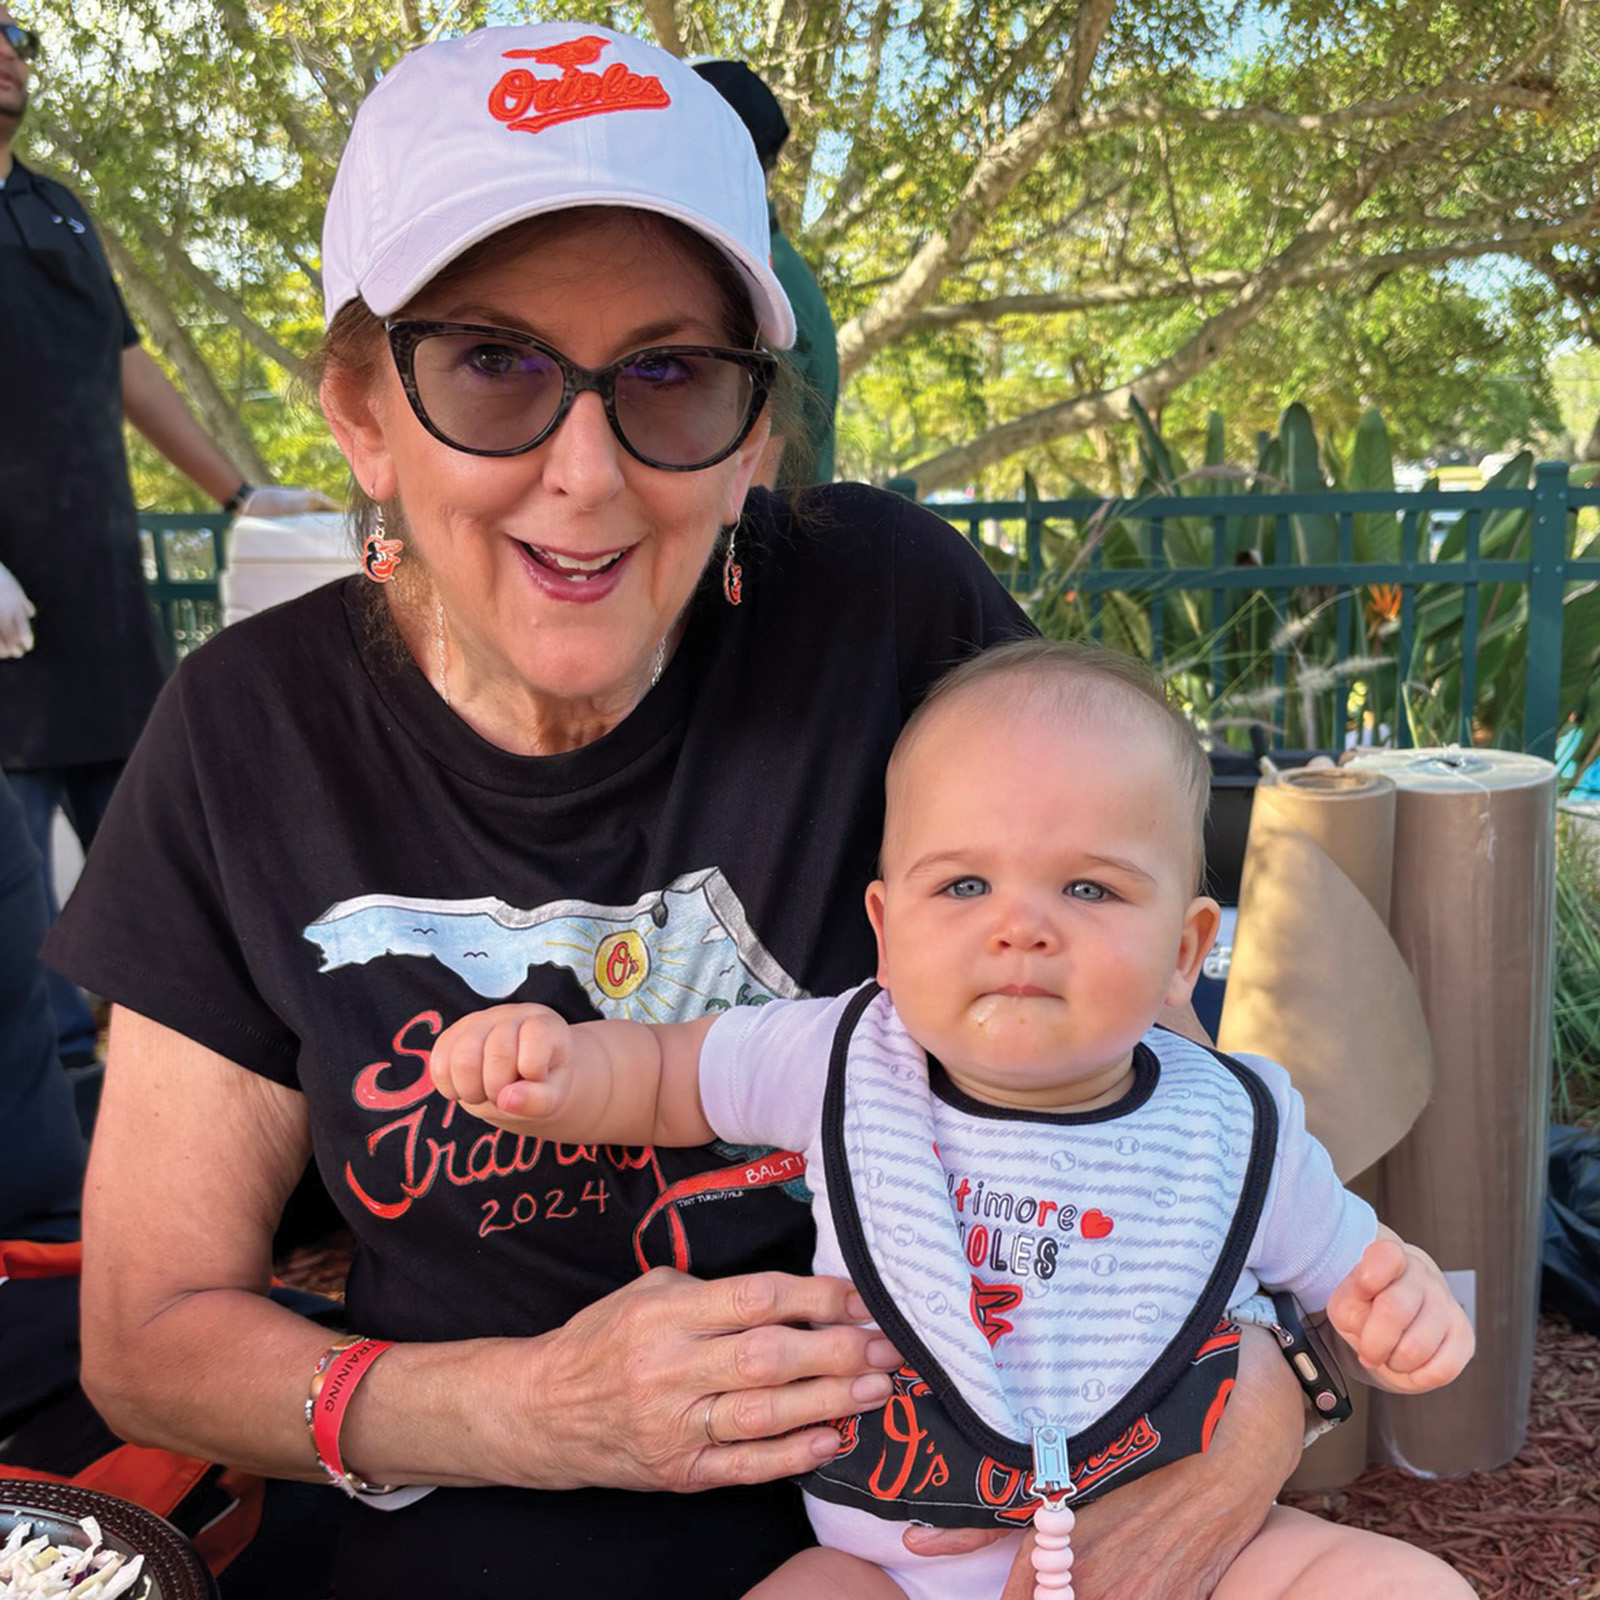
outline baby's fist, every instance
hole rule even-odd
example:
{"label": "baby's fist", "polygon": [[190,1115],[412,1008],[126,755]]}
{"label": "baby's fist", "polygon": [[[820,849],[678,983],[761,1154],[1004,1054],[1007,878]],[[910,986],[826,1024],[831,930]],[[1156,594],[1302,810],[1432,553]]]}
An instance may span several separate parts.
{"label": "baby's fist", "polygon": [[[542,1082],[565,1061],[568,1026],[555,1012],[538,1005],[504,1005],[463,1017],[444,1031],[430,1053],[429,1073],[442,1096],[479,1109],[500,1105],[503,1096],[517,1097],[516,1086],[525,1082]],[[502,1108],[531,1115],[537,1108],[517,1104]]]}
{"label": "baby's fist", "polygon": [[1420,1393],[1446,1384],[1461,1371],[1474,1350],[1472,1327],[1433,1260],[1422,1251],[1384,1230],[1329,1298],[1327,1309],[1330,1324],[1357,1356],[1370,1381],[1393,1392]]}

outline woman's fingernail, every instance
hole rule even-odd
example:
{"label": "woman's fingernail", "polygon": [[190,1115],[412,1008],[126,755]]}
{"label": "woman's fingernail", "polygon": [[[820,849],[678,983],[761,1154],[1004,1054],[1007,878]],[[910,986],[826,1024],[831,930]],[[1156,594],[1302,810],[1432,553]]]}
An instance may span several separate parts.
{"label": "woman's fingernail", "polygon": [[830,1429],[813,1435],[810,1442],[810,1449],[814,1459],[821,1461],[833,1458],[838,1452],[841,1441],[836,1433]]}
{"label": "woman's fingernail", "polygon": [[870,1319],[870,1314],[864,1301],[858,1293],[852,1292],[847,1298],[846,1312],[849,1318],[856,1321],[865,1321]]}
{"label": "woman's fingernail", "polygon": [[886,1374],[867,1374],[859,1377],[853,1381],[851,1389],[852,1400],[863,1403],[870,1403],[887,1399],[893,1390],[893,1384]]}

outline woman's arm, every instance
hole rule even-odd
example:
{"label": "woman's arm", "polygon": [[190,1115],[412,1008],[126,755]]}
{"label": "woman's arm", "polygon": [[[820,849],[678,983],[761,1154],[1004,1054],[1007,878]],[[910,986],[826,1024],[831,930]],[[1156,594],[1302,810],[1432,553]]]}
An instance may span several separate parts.
{"label": "woman's arm", "polygon": [[[1207,1451],[1153,1471],[1101,1497],[1080,1511],[1072,1535],[1074,1592],[1080,1600],[1207,1600],[1226,1569],[1260,1529],[1275,1496],[1298,1462],[1304,1427],[1302,1394],[1268,1331],[1248,1325],[1242,1330],[1237,1381]],[[913,1527],[905,1536],[906,1547],[920,1554],[951,1553],[991,1536]],[[1031,1538],[1018,1558],[1001,1600],[1032,1600],[1034,1579],[1028,1555]]]}
{"label": "woman's arm", "polygon": [[1079,1558],[1072,1571],[1079,1600],[1106,1600],[1134,1594],[1142,1600],[1206,1600],[1231,1562],[1260,1529],[1277,1494],[1298,1463],[1304,1435],[1304,1397],[1270,1333],[1253,1325],[1242,1328],[1237,1381],[1207,1450],[1140,1478],[1083,1509],[1072,1538]]}
{"label": "woman's arm", "polygon": [[[836,1434],[819,1424],[885,1397],[898,1354],[862,1322],[866,1308],[843,1281],[762,1274],[704,1283],[660,1269],[587,1308],[563,1328],[541,1336],[398,1346],[375,1364],[349,1404],[341,1440],[346,1461],[369,1482],[690,1489],[775,1478],[805,1470],[836,1450]],[[156,1022],[117,1008],[86,1191],[82,1381],[109,1424],[123,1435],[282,1477],[319,1478],[302,1415],[313,1368],[330,1334],[266,1299],[274,1225],[310,1149],[302,1096],[247,1071]]]}

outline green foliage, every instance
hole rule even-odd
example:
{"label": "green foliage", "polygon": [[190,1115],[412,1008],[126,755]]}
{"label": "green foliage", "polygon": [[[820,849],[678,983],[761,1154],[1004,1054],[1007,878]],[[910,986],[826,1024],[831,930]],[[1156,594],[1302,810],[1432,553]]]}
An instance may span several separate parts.
{"label": "green foliage", "polygon": [[1600,1123],[1600,847],[1596,820],[1563,814],[1558,824],[1556,872],[1556,928],[1553,1015],[1553,1066],[1552,1119],[1562,1123]]}
{"label": "green foliage", "polygon": [[[882,341],[847,362],[839,456],[851,476],[887,477],[1082,395],[1111,395],[1101,411],[1041,423],[1024,443],[951,472],[981,493],[1002,492],[1026,469],[1053,496],[1077,479],[1135,488],[1137,442],[1124,388],[1140,379],[1152,421],[1192,459],[1204,458],[1210,415],[1225,414],[1243,438],[1277,430],[1279,396],[1295,393],[1337,438],[1351,438],[1364,411],[1381,408],[1398,452],[1412,457],[1450,443],[1505,449],[1589,426],[1559,413],[1545,353],[1588,339],[1600,286],[1587,216],[1600,146],[1600,62],[1590,0],[1422,8],[1315,0],[1218,7],[1191,0],[1117,0],[1068,116],[1048,123],[1074,30],[1096,13],[1055,0],[924,0],[905,8],[867,0],[680,0],[672,6],[563,0],[562,13],[643,33],[670,22],[682,51],[745,56],[774,84],[794,129],[771,186],[791,236],[815,263],[848,343],[871,316],[889,319]],[[387,67],[422,40],[483,23],[549,16],[528,0],[36,0],[27,10],[47,42],[20,151],[80,188],[126,256],[125,287],[173,314],[171,331],[134,306],[151,344],[214,428],[236,419],[274,473],[338,491],[345,478],[314,417],[290,403],[291,374],[319,336],[319,236],[323,203],[354,107]],[[180,480],[140,448],[133,462],[141,503],[188,504]],[[914,294],[906,275],[918,252],[954,243]],[[1165,368],[1205,329],[1205,350],[1170,378]],[[1018,151],[1016,172],[986,188],[999,157]],[[1529,227],[1568,229],[1566,238],[1518,243]],[[1275,263],[1293,247],[1301,264],[1280,281]]]}
{"label": "green foliage", "polygon": [[[1385,738],[1404,725],[1413,744],[1479,743],[1522,748],[1529,617],[1524,583],[1486,583],[1464,590],[1458,569],[1463,558],[1510,559],[1527,556],[1531,516],[1524,507],[1460,513],[1352,513],[1345,535],[1333,513],[1167,515],[1158,526],[1136,512],[1147,499],[1231,493],[1244,495],[1394,490],[1394,469],[1388,430],[1379,412],[1365,412],[1347,440],[1332,431],[1321,441],[1309,410],[1297,402],[1282,409],[1277,431],[1260,439],[1254,471],[1226,463],[1222,418],[1207,419],[1204,463],[1196,469],[1135,402],[1139,487],[1128,502],[1104,501],[1090,517],[1043,525],[1042,572],[1026,601],[1043,631],[1070,638],[1097,631],[1106,641],[1159,662],[1183,700],[1214,737],[1244,744],[1249,728],[1260,725],[1290,747],[1341,750],[1349,737]],[[1573,584],[1564,596],[1559,714],[1588,731],[1581,768],[1600,746],[1600,589]],[[1274,591],[1266,580],[1278,561],[1345,566],[1404,559],[1435,563],[1441,578],[1415,586],[1408,652],[1402,661],[1401,591],[1386,585],[1313,586]],[[1264,587],[1224,591],[1165,589],[1158,581],[1163,568],[1222,569],[1259,566]],[[1096,593],[1084,573],[1094,567],[1153,574],[1130,592]],[[1527,488],[1533,459],[1524,451],[1507,460],[1485,488]],[[1600,554],[1600,536],[1573,521],[1569,555]],[[1001,570],[1021,571],[1016,554],[995,550],[990,557]],[[1098,500],[1098,493],[1074,482],[1067,496]],[[1036,482],[1028,477],[1026,497],[1039,499]]]}

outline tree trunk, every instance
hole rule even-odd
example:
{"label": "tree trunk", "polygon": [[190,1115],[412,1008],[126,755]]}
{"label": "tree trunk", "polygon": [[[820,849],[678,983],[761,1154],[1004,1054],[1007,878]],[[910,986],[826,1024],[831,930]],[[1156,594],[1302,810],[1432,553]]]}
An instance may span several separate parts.
{"label": "tree trunk", "polygon": [[270,482],[274,475],[258,453],[251,436],[219,388],[188,335],[173,314],[165,296],[116,238],[107,232],[102,239],[120,285],[151,342],[170,361],[201,424],[224,455],[238,467],[245,478],[254,483]]}

